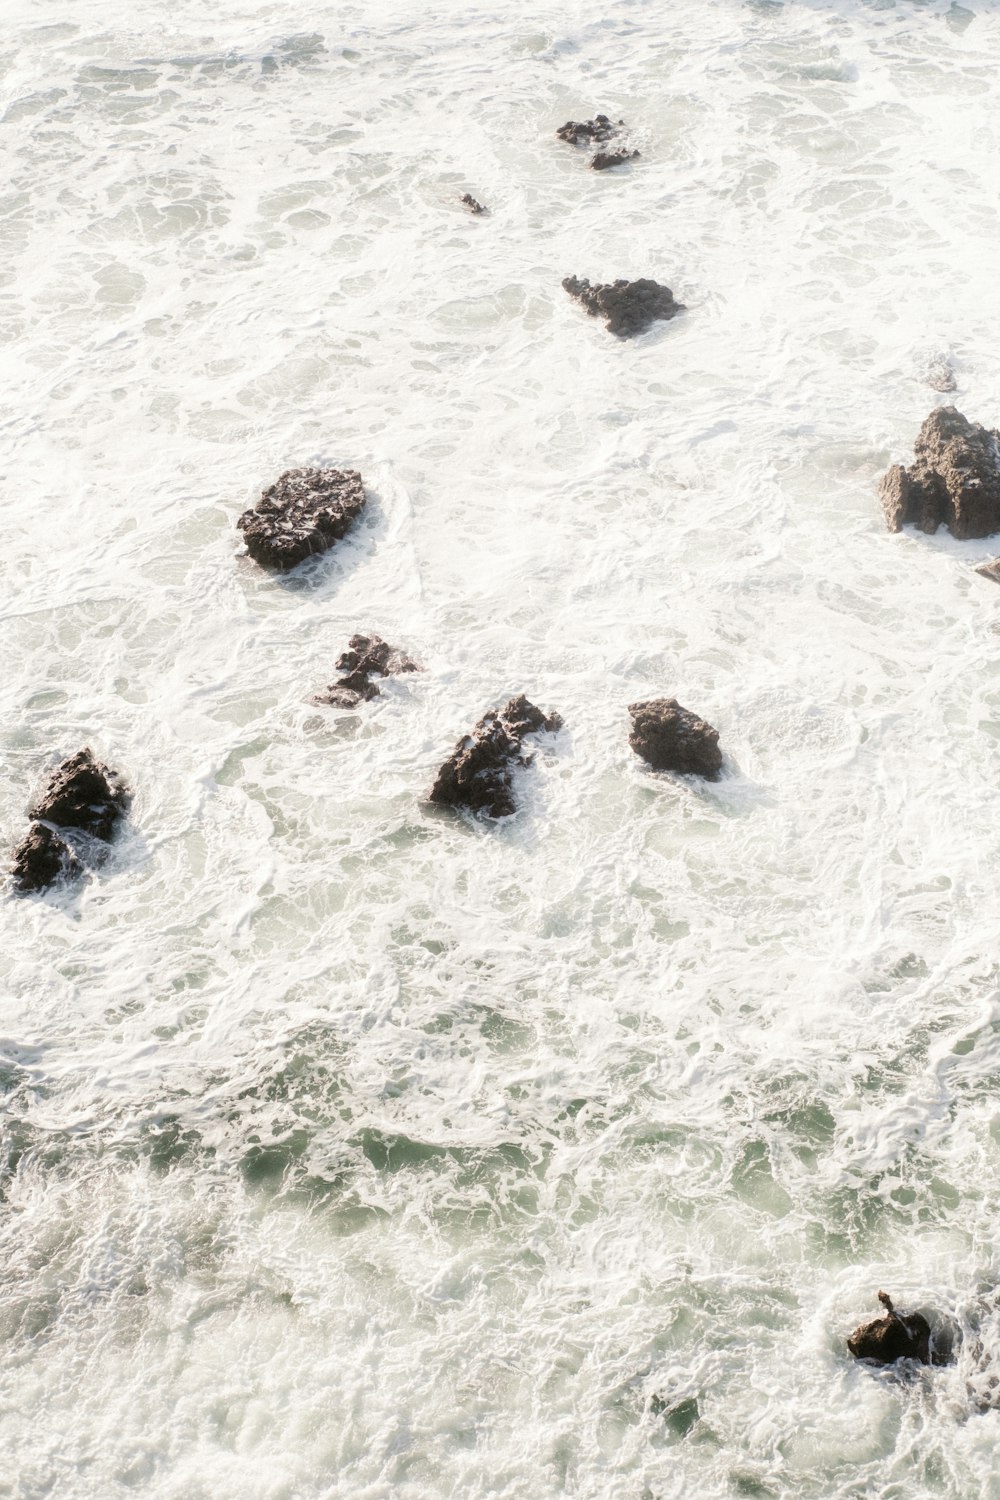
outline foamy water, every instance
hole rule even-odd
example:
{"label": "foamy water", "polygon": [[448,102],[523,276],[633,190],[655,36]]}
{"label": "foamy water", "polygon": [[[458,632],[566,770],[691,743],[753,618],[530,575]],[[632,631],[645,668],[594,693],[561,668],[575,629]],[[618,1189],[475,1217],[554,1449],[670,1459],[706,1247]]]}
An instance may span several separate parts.
{"label": "foamy water", "polygon": [[[635,0],[631,3],[219,5],[83,0],[61,11],[16,0],[3,39],[0,324],[3,330],[3,842],[21,837],[28,800],[53,760],[89,743],[135,787],[132,822],[105,871],[75,892],[3,904],[0,1494],[170,1500],[477,1500],[1000,1496],[989,1356],[1000,1362],[999,590],[972,570],[1000,545],[884,533],[873,486],[937,403],[1000,426],[999,119],[1000,7],[991,0]],[[308,462],[358,467],[372,496],[364,524],[324,559],[277,579],[245,559],[234,519],[283,468]],[[423,802],[441,758],[484,711],[520,691],[567,723],[520,781],[521,813],[492,828]],[[962,1336],[955,1365],[910,1376],[856,1365],[843,1342],[881,1288],[954,1320]],[[627,703],[672,694],[719,727],[729,774],[714,786],[649,775],[627,747]],[[688,312],[619,343],[560,289],[565,275],[666,281]],[[309,705],[354,631],[375,630],[425,664],[354,714]],[[598,175],[553,132],[598,110],[627,118],[640,160]],[[925,379],[935,357],[952,360],[958,391],[938,396]]]}

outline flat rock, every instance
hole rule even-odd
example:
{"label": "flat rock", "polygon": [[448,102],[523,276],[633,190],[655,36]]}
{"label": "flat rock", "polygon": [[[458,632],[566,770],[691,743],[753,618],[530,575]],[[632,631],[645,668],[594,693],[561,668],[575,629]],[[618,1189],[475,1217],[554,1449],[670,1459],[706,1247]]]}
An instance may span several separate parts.
{"label": "flat rock", "polygon": [[854,1358],[870,1360],[884,1365],[902,1358],[913,1358],[924,1364],[930,1363],[930,1325],[919,1312],[906,1316],[896,1313],[891,1298],[884,1291],[879,1291],[878,1299],[886,1309],[886,1316],[861,1325],[852,1334],[847,1341],[847,1347]]}
{"label": "flat rock", "polygon": [[355,471],[304,467],[286,471],[263,493],[259,502],[240,516],[236,526],[242,531],[249,555],[261,565],[280,570],[290,569],[310,556],[326,551],[344,536],[364,508],[366,497],[360,474]]}
{"label": "flat rock", "polygon": [[645,331],[654,321],[671,319],[684,307],[675,301],[671,289],[647,277],[632,281],[621,279],[609,284],[592,284],[586,279],[567,277],[562,282],[563,288],[586,307],[589,315],[605,317],[608,330],[619,337],[630,337]]}
{"label": "flat rock", "polygon": [[401,651],[390,646],[378,635],[355,635],[350,638],[348,650],[341,655],[336,664],[336,669],[345,675],[311,699],[314,703],[351,708],[360,703],[380,696],[379,687],[369,679],[373,676],[383,677],[422,670],[417,663]]}
{"label": "flat rock", "polygon": [[614,122],[605,114],[598,114],[594,119],[582,122],[569,121],[558,129],[556,133],[559,138],[573,145],[585,145],[604,142],[612,138],[624,124],[624,120]]}
{"label": "flat rock", "polygon": [[517,766],[530,764],[531,757],[523,754],[522,740],[529,734],[557,731],[563,724],[559,714],[545,715],[522,694],[508,701],[502,709],[489,711],[477,724],[471,734],[464,737],[441,767],[429,797],[431,802],[484,812],[495,819],[516,812],[513,785],[513,771]]}
{"label": "flat rock", "polygon": [[967,420],[954,406],[936,408],[923,423],[914,446],[914,462],[909,468],[894,464],[880,481],[879,494],[888,530],[896,532],[908,523],[931,535],[944,523],[957,539],[982,538],[1000,530],[1000,433]]}
{"label": "flat rock", "polygon": [[593,170],[606,170],[640,157],[640,152],[636,150],[621,149],[614,151],[597,153],[591,161],[590,165]]}
{"label": "flat rock", "polygon": [[33,892],[46,889],[61,880],[69,880],[81,875],[83,867],[63,838],[46,824],[35,823],[15,851],[12,872],[15,888],[23,892]]}
{"label": "flat rock", "polygon": [[45,790],[29,810],[29,817],[64,828],[78,830],[102,841],[109,841],[130,803],[130,794],[119,776],[105,765],[97,761],[89,748],[85,748],[61,763],[51,775]]}
{"label": "flat rock", "polygon": [[633,720],[629,741],[632,749],[654,769],[701,776],[707,780],[718,780],[722,763],[718,732],[699,716],[679,705],[676,699],[664,698],[630,704],[628,710]]}

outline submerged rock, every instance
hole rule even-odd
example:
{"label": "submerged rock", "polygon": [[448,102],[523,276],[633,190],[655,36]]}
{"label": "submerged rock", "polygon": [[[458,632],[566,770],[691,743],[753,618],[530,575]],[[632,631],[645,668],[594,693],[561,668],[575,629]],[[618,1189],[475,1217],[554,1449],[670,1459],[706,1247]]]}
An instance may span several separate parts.
{"label": "submerged rock", "polygon": [[925,376],[927,384],[933,389],[942,393],[952,393],[958,388],[953,365],[950,358],[945,355],[937,355],[932,358],[927,367]]}
{"label": "submerged rock", "polygon": [[471,735],[465,736],[441,767],[429,797],[430,802],[482,811],[495,818],[506,816],[516,811],[513,789],[513,771],[516,766],[530,764],[531,757],[522,754],[522,741],[526,735],[544,731],[555,732],[563,725],[559,714],[546,716],[522,694],[510,700],[502,709],[489,711],[476,725]]}
{"label": "submerged rock", "polygon": [[598,114],[594,119],[582,122],[569,121],[557,130],[556,134],[561,139],[573,145],[584,145],[604,142],[612,138],[625,123],[623,119],[615,123],[605,114]]}
{"label": "submerged rock", "polygon": [[884,1291],[878,1291],[878,1300],[886,1310],[886,1316],[861,1325],[855,1330],[847,1341],[847,1347],[854,1358],[871,1360],[880,1364],[888,1364],[902,1358],[913,1358],[926,1365],[930,1362],[930,1325],[919,1312],[906,1316],[896,1313],[891,1298]]}
{"label": "submerged rock", "polygon": [[24,892],[44,890],[61,880],[69,880],[81,875],[83,867],[63,838],[44,823],[35,823],[15,851],[12,872],[15,888]]}
{"label": "submerged rock", "polygon": [[628,711],[633,720],[629,742],[634,751],[654,769],[697,775],[707,780],[717,780],[722,766],[718,732],[704,720],[672,699],[647,700],[629,705]]}
{"label": "submerged rock", "polygon": [[348,650],[341,655],[336,664],[337,670],[345,674],[322,693],[313,696],[314,703],[351,708],[363,700],[370,700],[380,695],[379,688],[369,680],[371,676],[385,676],[422,670],[418,664],[401,651],[390,646],[379,636],[356,635],[351,637]]}
{"label": "submerged rock", "polygon": [[467,193],[462,196],[461,202],[475,215],[482,215],[488,212],[486,207],[473,198],[471,194]]}
{"label": "submerged rock", "polygon": [[620,278],[613,283],[592,285],[587,279],[567,277],[562,282],[563,288],[586,307],[589,315],[604,317],[609,331],[620,337],[634,336],[646,330],[654,321],[671,319],[684,307],[675,301],[671,289],[646,277],[632,282]]}
{"label": "submerged rock", "polygon": [[236,526],[242,531],[249,555],[260,564],[281,570],[292,568],[309,556],[326,551],[345,535],[366,504],[366,496],[360,474],[351,470],[300,468],[286,471],[263,493],[259,502],[240,516]]}
{"label": "submerged rock", "polygon": [[641,153],[637,150],[623,149],[610,152],[600,152],[595,155],[590,164],[592,169],[600,171],[617,166],[639,157]]}
{"label": "submerged rock", "polygon": [[914,446],[914,462],[909,468],[893,464],[880,482],[879,493],[888,530],[895,532],[910,522],[931,535],[944,523],[957,539],[981,538],[1000,530],[1000,433],[969,421],[953,406],[936,409],[923,423]]}

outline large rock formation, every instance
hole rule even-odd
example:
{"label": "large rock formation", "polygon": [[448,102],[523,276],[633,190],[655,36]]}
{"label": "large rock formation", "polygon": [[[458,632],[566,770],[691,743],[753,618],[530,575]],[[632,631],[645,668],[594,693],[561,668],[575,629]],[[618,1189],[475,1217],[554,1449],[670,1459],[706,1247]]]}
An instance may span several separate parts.
{"label": "large rock formation", "polygon": [[350,708],[355,707],[359,702],[380,696],[379,687],[369,679],[376,675],[382,677],[421,670],[417,663],[396,648],[392,648],[379,636],[356,635],[351,637],[348,650],[341,655],[336,664],[337,670],[345,674],[322,693],[314,695],[312,702]]}
{"label": "large rock formation", "polygon": [[671,289],[647,277],[632,282],[621,278],[612,283],[592,285],[587,279],[568,277],[562,281],[563,288],[572,296],[583,303],[590,315],[604,317],[609,331],[620,337],[634,336],[646,330],[654,321],[671,319],[684,307],[675,301]]}
{"label": "large rock formation", "polygon": [[281,570],[292,568],[309,556],[326,551],[342,538],[364,508],[366,497],[360,474],[351,470],[300,468],[286,471],[265,491],[257,505],[243,513],[237,522],[251,557],[260,564]]}
{"label": "large rock formation", "polygon": [[594,119],[583,122],[569,121],[558,129],[556,133],[559,138],[573,145],[588,145],[607,141],[617,134],[620,128],[624,127],[624,120],[614,122],[605,114],[598,114]]}
{"label": "large rock formation", "polygon": [[629,705],[628,709],[633,721],[628,743],[653,769],[701,776],[707,780],[718,780],[722,764],[718,732],[704,720],[672,699],[647,700]]}
{"label": "large rock formation", "polygon": [[521,753],[524,736],[544,731],[555,732],[563,723],[558,713],[546,716],[522,695],[510,700],[502,709],[489,711],[476,725],[471,735],[465,736],[441,767],[429,798],[431,802],[481,811],[496,819],[516,812],[512,772],[517,765],[529,765],[532,758]]}
{"label": "large rock formation", "polygon": [[[91,864],[101,861],[100,845],[110,842],[131,801],[130,793],[118,775],[96,760],[88,747],[61,763],[51,775],[44,791],[28,811],[34,825],[15,851],[13,870],[14,886],[23,891],[41,890],[61,879],[74,878],[83,872],[85,859]],[[62,836],[65,831],[71,835],[69,840]],[[97,841],[97,849],[88,840]]]}
{"label": "large rock formation", "polygon": [[906,524],[914,524],[926,533],[934,533],[943,522],[957,539],[981,538],[1000,530],[1000,433],[967,420],[954,406],[938,408],[923,423],[914,446],[914,463],[908,468],[894,464],[881,480],[879,493],[889,531],[898,531]]}
{"label": "large rock formation", "polygon": [[919,1312],[906,1316],[896,1313],[891,1298],[884,1291],[878,1291],[878,1300],[886,1310],[886,1316],[861,1325],[855,1330],[847,1341],[847,1346],[854,1358],[871,1360],[880,1364],[888,1364],[902,1358],[913,1358],[924,1364],[930,1363],[930,1325]]}

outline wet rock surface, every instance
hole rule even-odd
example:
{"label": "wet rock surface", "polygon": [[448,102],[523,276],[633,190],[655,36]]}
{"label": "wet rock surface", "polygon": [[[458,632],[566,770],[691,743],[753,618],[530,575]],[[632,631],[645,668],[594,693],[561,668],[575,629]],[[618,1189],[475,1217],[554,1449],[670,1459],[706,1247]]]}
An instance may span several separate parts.
{"label": "wet rock surface", "polygon": [[708,780],[718,780],[722,764],[718,732],[699,716],[681,706],[676,699],[663,698],[630,704],[628,710],[633,720],[629,742],[634,751],[654,769],[696,775]]}
{"label": "wet rock surface", "polygon": [[892,1363],[901,1358],[913,1358],[924,1364],[930,1363],[930,1325],[921,1314],[900,1315],[895,1311],[891,1298],[883,1291],[878,1291],[878,1300],[886,1310],[886,1316],[858,1326],[847,1341],[847,1347],[854,1358],[871,1360],[880,1364]]}
{"label": "wet rock surface", "polygon": [[522,694],[508,701],[502,709],[489,711],[477,724],[471,734],[464,737],[441,767],[428,799],[433,803],[463,807],[497,818],[507,816],[516,811],[512,772],[517,766],[530,764],[531,757],[523,754],[522,740],[529,734],[557,731],[563,725],[559,714],[545,715]]}
{"label": "wet rock surface", "polygon": [[353,635],[350,640],[348,650],[341,655],[336,664],[336,669],[344,675],[321,693],[314,695],[311,701],[320,704],[352,708],[362,701],[367,701],[380,696],[379,688],[370,678],[420,671],[419,665],[403,652],[390,646],[378,635]]}
{"label": "wet rock surface", "polygon": [[978,574],[996,583],[1000,584],[1000,556],[977,566],[974,571]]}
{"label": "wet rock surface", "polygon": [[360,474],[355,471],[304,467],[286,471],[263,493],[259,502],[240,516],[236,526],[242,531],[249,555],[261,565],[280,570],[290,569],[310,556],[326,551],[345,535],[365,507],[366,497]]}
{"label": "wet rock surface", "polygon": [[643,332],[655,321],[672,319],[684,307],[675,301],[671,289],[647,277],[631,282],[623,278],[609,284],[592,284],[586,279],[567,277],[562,282],[563,288],[586,307],[589,315],[605,317],[608,330],[619,337],[630,337]]}
{"label": "wet rock surface", "polygon": [[938,355],[931,359],[927,366],[925,378],[928,385],[936,391],[943,393],[954,392],[958,387],[953,365],[949,357],[945,355]]}
{"label": "wet rock surface", "polygon": [[636,150],[622,149],[610,152],[599,152],[593,158],[590,164],[592,169],[602,171],[623,164],[640,156],[640,152]]}
{"label": "wet rock surface", "polygon": [[461,202],[465,206],[475,215],[482,215],[488,212],[487,208],[476,200],[471,194],[467,193],[462,196]]}
{"label": "wet rock surface", "polygon": [[935,410],[923,423],[914,446],[914,462],[909,468],[894,464],[880,481],[879,494],[888,530],[896,532],[909,523],[932,535],[943,523],[958,540],[984,537],[1000,530],[1000,433],[969,421],[953,405]]}
{"label": "wet rock surface", "polygon": [[83,872],[85,852],[91,864],[99,862],[100,851],[85,850],[79,838],[73,843],[62,836],[62,830],[97,841],[98,845],[109,843],[130,805],[130,793],[119,776],[95,758],[88,747],[63,761],[51,774],[45,789],[28,811],[34,825],[14,853],[13,877],[16,888],[27,891],[43,889],[61,879],[74,878]]}
{"label": "wet rock surface", "polygon": [[607,115],[598,114],[595,118],[584,122],[568,121],[555,132],[559,139],[576,146],[607,142],[625,125],[624,120],[612,121]]}

